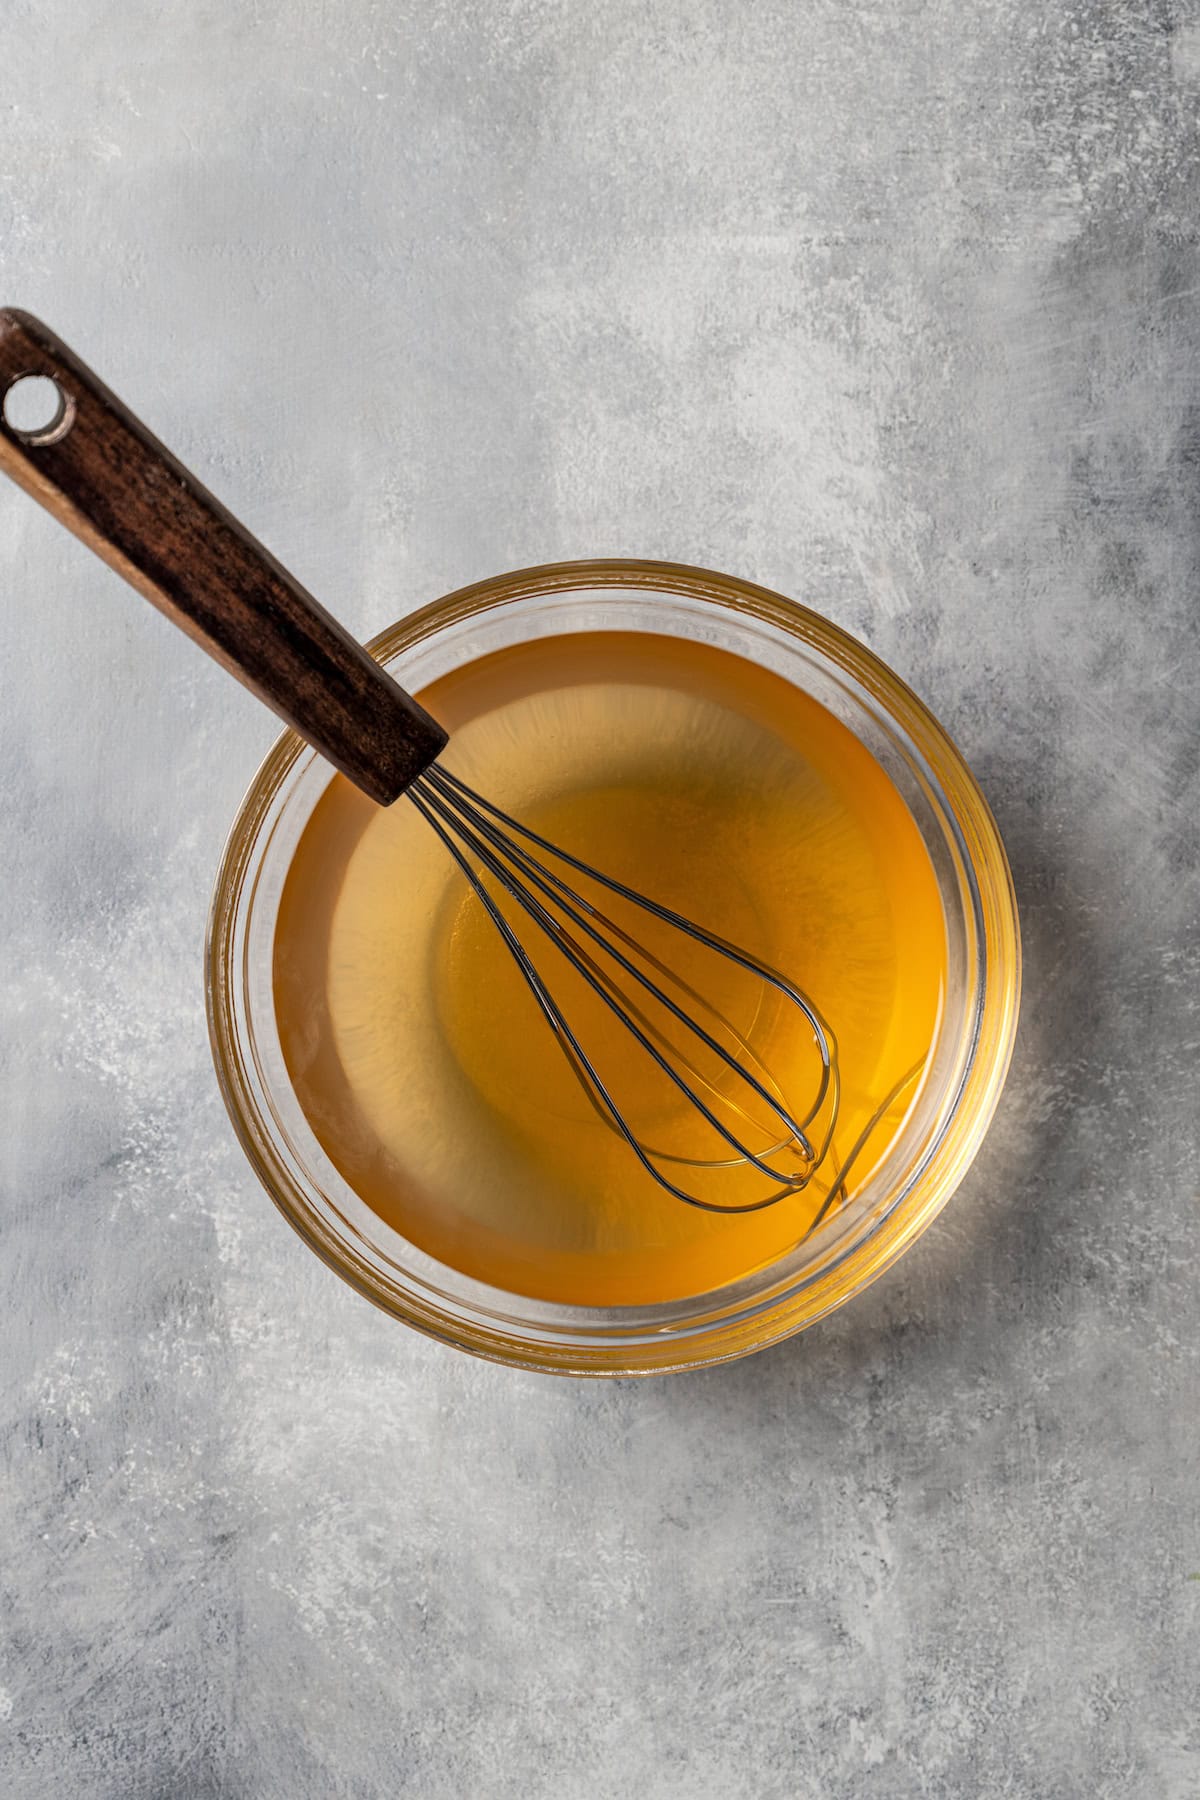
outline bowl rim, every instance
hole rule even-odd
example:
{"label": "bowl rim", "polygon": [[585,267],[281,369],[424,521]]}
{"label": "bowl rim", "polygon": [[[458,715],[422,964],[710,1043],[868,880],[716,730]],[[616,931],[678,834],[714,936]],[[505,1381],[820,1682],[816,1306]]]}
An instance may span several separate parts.
{"label": "bowl rim", "polygon": [[756,1305],[683,1332],[662,1328],[636,1340],[578,1335],[557,1342],[523,1337],[480,1319],[468,1322],[414,1296],[387,1288],[362,1256],[315,1213],[294,1179],[253,1091],[239,1021],[238,982],[245,979],[244,944],[239,945],[245,887],[264,830],[298,760],[315,754],[293,731],[283,733],[260,764],[234,817],[218,865],[205,938],[205,985],[210,1040],[219,1087],[243,1151],[274,1203],[313,1251],[364,1297],[417,1330],[489,1361],[574,1376],[639,1376],[711,1365],[746,1355],[807,1328],[883,1274],[938,1215],[971,1165],[994,1113],[1012,1057],[1020,998],[1021,946],[1014,884],[998,828],[980,788],[953,740],[913,690],[859,639],[802,603],[740,578],[681,563],[604,557],[532,566],[471,583],[421,607],[370,640],[366,648],[383,661],[468,618],[533,597],[609,588],[657,591],[747,615],[804,642],[857,684],[904,733],[933,778],[952,818],[977,898],[979,993],[974,1031],[955,1102],[914,1177],[876,1224],[805,1284],[779,1299],[769,1293]]}

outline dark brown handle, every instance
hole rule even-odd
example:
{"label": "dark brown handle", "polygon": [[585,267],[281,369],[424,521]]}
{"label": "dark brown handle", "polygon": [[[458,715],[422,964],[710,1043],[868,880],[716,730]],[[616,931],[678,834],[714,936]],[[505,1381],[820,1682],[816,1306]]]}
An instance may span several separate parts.
{"label": "dark brown handle", "polygon": [[[53,333],[32,316],[15,310],[0,310],[0,467],[377,802],[388,805],[434,760],[447,741],[446,733],[186,469]],[[51,378],[61,395],[58,418],[38,431],[20,432],[4,418],[4,398],[14,382],[31,375]]]}

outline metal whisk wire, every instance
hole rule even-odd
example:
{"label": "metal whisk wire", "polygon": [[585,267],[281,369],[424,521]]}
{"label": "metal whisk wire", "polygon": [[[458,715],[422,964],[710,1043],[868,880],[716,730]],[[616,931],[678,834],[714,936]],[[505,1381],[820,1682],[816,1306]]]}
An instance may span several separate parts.
{"label": "metal whisk wire", "polygon": [[[736,1214],[758,1211],[806,1187],[823,1163],[832,1137],[840,1095],[835,1040],[812,1002],[782,976],[732,944],[568,852],[510,816],[436,763],[406,789],[409,799],[450,852],[500,936],[589,1098],[659,1185],[682,1202],[709,1212]],[[718,1166],[748,1165],[777,1185],[767,1194],[748,1203],[730,1205],[709,1201],[671,1181],[633,1129],[526,948],[489,889],[481,871],[486,871],[559,951],[673,1085],[733,1153]],[[697,1000],[694,990],[545,862],[547,856],[754,976],[799,1010],[810,1033],[821,1067],[814,1100],[799,1118],[739,1059],[627,954],[621,944]],[[767,1150],[753,1151],[709,1106],[676,1064],[698,1073],[676,1046],[674,1061],[651,1039],[658,1034],[629,994],[600,966],[577,934],[588,940],[768,1108],[785,1135]],[[802,1167],[783,1172],[765,1159],[789,1147],[798,1151]],[[829,1119],[815,1144],[808,1133],[829,1100]]]}

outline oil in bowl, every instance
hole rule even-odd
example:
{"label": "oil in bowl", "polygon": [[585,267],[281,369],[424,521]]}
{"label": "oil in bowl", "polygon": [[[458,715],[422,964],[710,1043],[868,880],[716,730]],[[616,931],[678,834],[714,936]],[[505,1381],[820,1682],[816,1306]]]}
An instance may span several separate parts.
{"label": "oil in bowl", "polygon": [[[440,763],[529,828],[745,950],[799,986],[828,1035],[832,1079],[823,1093],[816,1035],[767,992],[676,933],[660,949],[688,1003],[802,1120],[815,1100],[813,1159],[776,1202],[752,1213],[704,1212],[665,1193],[584,1088],[450,852],[407,799],[378,810],[292,735],[280,739],[252,783],[225,849],[210,917],[206,983],[215,1063],[229,1112],[250,1161],[284,1215],[331,1268],[391,1315],[458,1348],[505,1363],[578,1376],[648,1375],[727,1361],[794,1334],[851,1298],[905,1252],[945,1204],[975,1156],[1001,1092],[1016,1028],[1021,956],[1011,876],[995,824],[964,760],[925,706],[872,652],[811,610],[733,577],[661,563],[592,559],[499,575],[434,603],[377,639],[374,653],[451,731]],[[656,1075],[634,1039],[524,919],[520,931],[656,1169],[705,1203],[741,1204],[747,1163],[697,1141],[698,1112]],[[720,1068],[699,1058],[695,1085],[717,1113],[733,1104]],[[660,954],[643,914],[628,929]]]}
{"label": "oil in bowl", "polygon": [[[828,1140],[813,1179],[759,1211],[723,1216],[682,1203],[652,1178],[582,1087],[491,920],[429,824],[404,800],[384,811],[336,776],[312,813],[286,876],[275,937],[273,989],[279,1035],[294,1091],[327,1157],[379,1219],[439,1263],[506,1292],[560,1305],[607,1309],[678,1300],[723,1287],[779,1261],[871,1174],[917,1097],[941,1007],[946,969],[946,926],[935,873],[910,810],[876,759],[826,707],[772,671],[717,646],[649,632],[601,630],[543,638],[484,654],[434,681],[417,697],[452,733],[443,764],[533,830],[761,959],[804,989],[836,1044],[837,1097],[816,1122]],[[580,978],[561,966],[551,976],[565,1013],[637,1133],[683,1170],[705,1162],[696,1114]],[[801,1106],[820,1076],[811,1042],[784,1009],[763,1009],[761,987],[704,951],[674,939],[674,972],[738,1033],[780,1093]],[[735,1171],[707,1191],[740,1197]],[[534,956],[554,961],[553,945],[532,944]]]}

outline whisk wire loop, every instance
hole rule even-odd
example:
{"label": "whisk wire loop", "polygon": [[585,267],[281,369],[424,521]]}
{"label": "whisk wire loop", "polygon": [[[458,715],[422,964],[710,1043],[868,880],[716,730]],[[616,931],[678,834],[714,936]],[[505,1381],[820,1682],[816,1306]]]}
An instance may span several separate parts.
{"label": "whisk wire loop", "polygon": [[[832,1137],[840,1092],[834,1038],[812,1003],[785,979],[742,950],[563,849],[517,821],[440,766],[433,766],[408,788],[408,797],[450,852],[500,936],[586,1092],[656,1182],[677,1199],[708,1212],[736,1214],[759,1211],[807,1185],[823,1161]],[[750,1166],[777,1186],[749,1203],[725,1204],[703,1198],[672,1181],[656,1160],[697,1161],[650,1150],[633,1129],[480,871],[486,871],[545,935],[673,1085],[733,1153],[733,1163],[704,1164],[709,1167]],[[626,954],[614,938],[707,1009],[707,1003],[663,962],[528,849],[527,844],[721,956],[777,991],[803,1014],[821,1064],[816,1097],[801,1120],[751,1070]],[[665,1037],[550,907],[554,908],[690,1034],[769,1109],[787,1135],[770,1149],[756,1153],[712,1110],[675,1064],[704,1080],[688,1057]],[[784,1174],[765,1160],[790,1144],[798,1150],[804,1166]],[[806,1134],[828,1099],[832,1099],[831,1115],[817,1147]],[[674,1061],[651,1040],[655,1035],[674,1053]],[[727,1102],[747,1119],[744,1106]],[[727,1020],[720,1021],[744,1043]]]}

